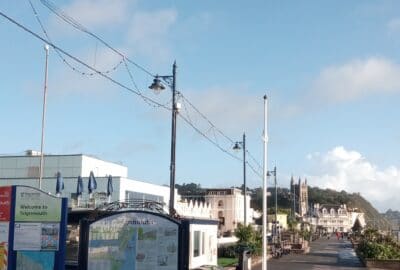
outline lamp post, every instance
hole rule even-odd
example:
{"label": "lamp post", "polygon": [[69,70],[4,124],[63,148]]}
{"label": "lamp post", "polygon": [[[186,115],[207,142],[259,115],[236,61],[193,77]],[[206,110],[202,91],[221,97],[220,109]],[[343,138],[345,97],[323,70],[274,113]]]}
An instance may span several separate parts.
{"label": "lamp post", "polygon": [[43,163],[44,155],[43,151],[44,145],[44,138],[45,122],[46,106],[47,88],[48,68],[49,44],[45,44],[44,48],[46,53],[45,62],[45,73],[44,86],[43,103],[42,118],[41,139],[40,161],[39,170],[39,181],[38,185],[40,190],[42,186],[43,168]]}
{"label": "lamp post", "polygon": [[267,172],[267,176],[271,176],[272,175],[274,176],[275,192],[275,236],[277,236],[277,183],[276,176],[277,178],[276,173],[276,167],[275,165],[274,170],[270,171]]}
{"label": "lamp post", "polygon": [[243,149],[243,183],[244,203],[244,225],[247,226],[247,196],[246,177],[246,136],[244,132],[243,136],[243,140],[240,142],[241,141],[236,142],[233,148],[233,150],[238,150]]}
{"label": "lamp post", "polygon": [[263,161],[263,213],[262,236],[262,270],[267,270],[267,174],[268,170],[267,165],[267,154],[268,138],[267,119],[268,121],[267,114],[268,110],[267,109],[268,104],[267,95],[264,95],[264,125],[263,144],[264,148],[263,155],[264,156]]}
{"label": "lamp post", "polygon": [[169,215],[174,216],[176,212],[174,207],[175,197],[175,163],[176,141],[176,120],[178,109],[176,102],[176,70],[177,66],[175,61],[173,65],[172,75],[162,76],[155,76],[152,84],[148,87],[157,93],[158,93],[165,89],[165,87],[161,81],[161,80],[169,86],[172,90],[172,113],[171,134],[171,147],[170,170],[170,190],[169,211]]}

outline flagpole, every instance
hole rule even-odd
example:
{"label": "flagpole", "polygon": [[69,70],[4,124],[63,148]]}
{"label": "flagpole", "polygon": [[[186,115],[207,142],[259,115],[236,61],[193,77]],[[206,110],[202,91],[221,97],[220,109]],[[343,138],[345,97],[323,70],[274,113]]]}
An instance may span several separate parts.
{"label": "flagpole", "polygon": [[264,150],[263,173],[263,212],[262,235],[262,243],[263,247],[262,248],[262,270],[267,270],[267,174],[268,170],[267,165],[267,146],[268,140],[267,117],[267,97],[268,96],[264,95],[264,129],[263,136]]}
{"label": "flagpole", "polygon": [[48,71],[48,65],[49,49],[49,45],[45,44],[44,48],[46,53],[45,62],[45,77],[44,84],[43,103],[42,118],[41,139],[40,159],[39,172],[39,179],[38,183],[39,189],[42,189],[43,167],[44,159],[44,152],[43,154],[44,148],[44,140],[45,124],[46,104],[47,89]]}

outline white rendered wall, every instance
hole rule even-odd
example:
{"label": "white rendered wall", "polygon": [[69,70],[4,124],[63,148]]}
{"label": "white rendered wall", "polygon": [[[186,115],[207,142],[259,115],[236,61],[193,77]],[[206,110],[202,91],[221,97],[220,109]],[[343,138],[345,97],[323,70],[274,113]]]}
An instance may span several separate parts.
{"label": "white rendered wall", "polygon": [[[81,176],[87,178],[92,170],[95,176],[103,176],[110,175],[114,176],[127,177],[128,173],[127,167],[114,163],[101,160],[93,157],[82,155],[50,155],[44,156],[43,171],[43,178],[52,177],[56,176],[57,171],[61,173],[64,178]],[[15,178],[38,178],[39,174],[40,156],[16,156],[14,157],[0,157],[0,178],[6,178],[10,179]]]}
{"label": "white rendered wall", "polygon": [[89,176],[91,170],[95,175],[96,176],[105,176],[109,175],[122,177],[124,178],[128,177],[128,168],[124,166],[117,164],[101,160],[88,156],[83,156],[82,161],[81,176]]}
{"label": "white rendered wall", "polygon": [[[163,197],[163,201],[165,205],[165,210],[168,211],[170,194],[170,188],[167,186],[163,186],[135,180],[125,178],[121,178],[119,193],[120,200],[125,200],[125,192],[127,191],[131,191],[149,194]],[[178,196],[177,191],[175,188],[175,204],[176,204]]]}
{"label": "white rendered wall", "polygon": [[[205,196],[205,200],[211,205],[212,213],[212,219],[219,219],[218,213],[222,210],[225,220],[225,225],[221,226],[221,232],[223,233],[229,231],[233,232],[237,227],[238,223],[244,223],[244,196],[242,195],[240,190],[235,190],[234,194],[220,195],[211,195],[209,194]],[[250,207],[250,201],[251,197],[247,194],[247,212],[246,212],[248,224],[252,223],[252,219],[253,213]],[[218,205],[219,201],[224,202],[222,207]]]}
{"label": "white rendered wall", "polygon": [[[217,233],[218,229],[217,225],[203,224],[190,224],[190,229],[189,252],[189,269],[195,268],[204,265],[217,265]],[[204,233],[204,242],[202,235],[200,238],[200,256],[194,257],[194,231],[200,231],[201,235]],[[203,247],[204,245],[204,253],[202,253]]]}

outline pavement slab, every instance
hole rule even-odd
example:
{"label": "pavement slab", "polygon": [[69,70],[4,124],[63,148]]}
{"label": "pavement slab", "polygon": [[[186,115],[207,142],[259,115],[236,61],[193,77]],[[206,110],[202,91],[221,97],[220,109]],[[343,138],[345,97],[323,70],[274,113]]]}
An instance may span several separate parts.
{"label": "pavement slab", "polygon": [[[314,270],[325,270],[329,269],[336,270],[355,270],[366,269],[360,261],[351,245],[351,243],[345,239],[337,239],[335,236],[329,239],[325,238],[321,238],[315,241],[310,244],[310,252],[306,254],[293,254],[285,255],[278,259],[274,258],[269,259],[267,266],[268,270]],[[261,263],[253,266],[253,270],[261,270]]]}

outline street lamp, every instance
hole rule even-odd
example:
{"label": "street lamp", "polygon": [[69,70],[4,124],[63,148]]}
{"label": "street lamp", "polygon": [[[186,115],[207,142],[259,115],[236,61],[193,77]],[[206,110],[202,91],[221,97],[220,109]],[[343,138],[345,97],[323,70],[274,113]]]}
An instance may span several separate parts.
{"label": "street lamp", "polygon": [[275,192],[275,235],[277,235],[277,204],[277,181],[276,176],[277,178],[276,171],[276,167],[275,165],[274,170],[270,171],[267,171],[267,175],[268,177],[272,175],[274,176]]}
{"label": "street lamp", "polygon": [[247,198],[246,175],[246,136],[244,132],[243,136],[243,140],[241,141],[237,141],[234,146],[233,149],[233,150],[238,151],[242,149],[243,149],[243,183],[244,203],[244,225],[247,226]]}
{"label": "street lamp", "polygon": [[173,65],[172,75],[162,76],[155,76],[153,83],[148,87],[156,93],[158,93],[165,89],[163,82],[167,84],[172,90],[172,113],[171,136],[171,149],[170,170],[170,190],[169,213],[170,216],[174,216],[176,212],[174,207],[175,197],[175,163],[176,141],[176,120],[178,109],[176,102],[176,70],[177,66],[175,61]]}
{"label": "street lamp", "polygon": [[264,95],[264,121],[263,144],[263,181],[263,213],[262,236],[262,270],[267,270],[267,176],[268,168],[267,164],[268,157],[267,153],[268,147],[268,119],[267,115],[268,109],[267,95]]}

